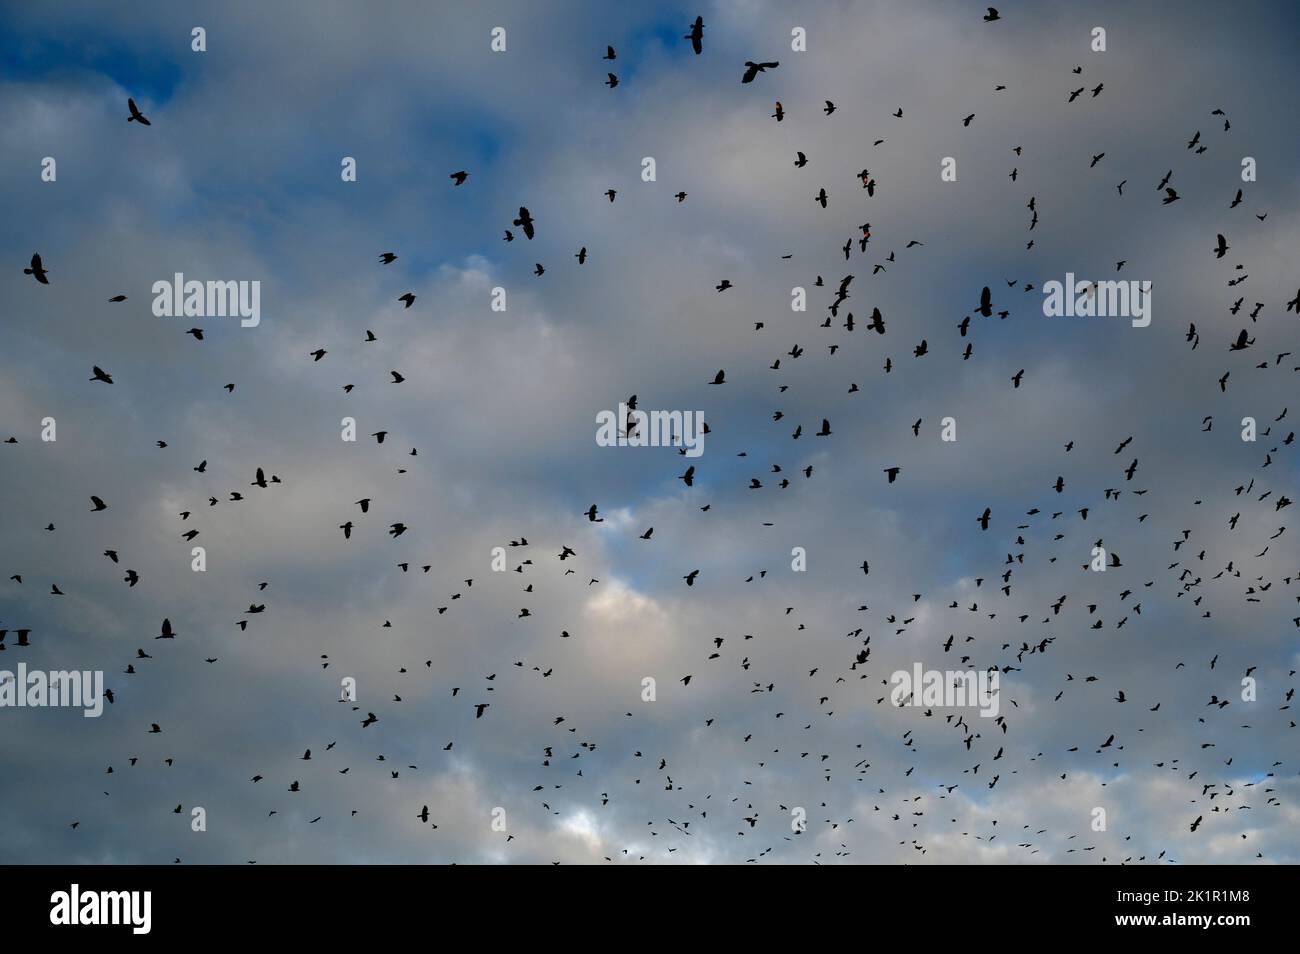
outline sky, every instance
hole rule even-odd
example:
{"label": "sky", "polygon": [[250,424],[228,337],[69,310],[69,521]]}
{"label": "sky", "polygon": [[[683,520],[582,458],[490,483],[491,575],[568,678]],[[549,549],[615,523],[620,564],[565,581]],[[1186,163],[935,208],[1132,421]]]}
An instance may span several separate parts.
{"label": "sky", "polygon": [[[719,1],[715,3],[229,4],[199,13],[156,2],[0,9],[0,304],[0,669],[101,670],[114,698],[97,719],[67,707],[0,708],[0,860],[11,863],[1238,864],[1300,861],[1300,738],[1294,724],[1300,572],[1293,513],[1298,234],[1296,22],[1288,4],[1006,2],[993,22],[977,3]],[[699,412],[709,427],[699,459],[671,447],[600,446],[596,418],[635,395],[639,409]],[[893,706],[890,678],[919,664],[925,671],[999,671],[998,719],[969,706]],[[1151,321],[1045,315],[1044,283],[1150,281]],[[258,281],[261,320],[154,314],[155,282]],[[705,22],[701,54],[684,38],[697,15]],[[742,84],[746,60],[780,63]],[[1097,541],[1118,564],[1091,571]],[[37,252],[49,284],[23,272]]]}

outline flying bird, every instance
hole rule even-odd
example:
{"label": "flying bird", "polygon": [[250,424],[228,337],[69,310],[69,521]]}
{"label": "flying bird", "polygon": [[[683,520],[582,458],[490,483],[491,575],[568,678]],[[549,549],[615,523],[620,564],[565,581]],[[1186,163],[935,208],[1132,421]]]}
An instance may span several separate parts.
{"label": "flying bird", "polygon": [[758,63],[751,61],[745,61],[746,69],[741,82],[745,84],[751,83],[760,72],[765,72],[769,69],[773,69],[779,66],[779,62],[764,62]]}
{"label": "flying bird", "polygon": [[43,265],[41,255],[34,253],[31,258],[30,267],[24,268],[23,273],[32,276],[40,283],[48,285],[49,283],[46,270]]}
{"label": "flying bird", "polygon": [[130,114],[126,122],[134,121],[142,125],[147,126],[151,125],[150,121],[142,114],[133,98],[128,98],[128,106]]}
{"label": "flying bird", "polygon": [[511,223],[516,226],[521,227],[527,239],[532,240],[534,236],[534,222],[527,208],[520,206],[518,217]]}
{"label": "flying bird", "polygon": [[700,55],[702,52],[702,43],[704,27],[702,16],[697,16],[690,28],[690,32],[683,38],[690,41],[695,55]]}

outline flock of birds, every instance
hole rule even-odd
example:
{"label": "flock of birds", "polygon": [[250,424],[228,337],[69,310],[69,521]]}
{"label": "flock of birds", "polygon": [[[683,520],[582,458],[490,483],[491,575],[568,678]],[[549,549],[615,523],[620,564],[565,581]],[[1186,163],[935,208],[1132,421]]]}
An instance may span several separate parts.
{"label": "flock of birds", "polygon": [[[1064,641],[1088,639],[1088,632],[1140,624],[1145,606],[1186,600],[1202,619],[1211,619],[1215,606],[1229,603],[1255,607],[1285,599],[1294,615],[1279,614],[1272,623],[1300,628],[1300,571],[1274,571],[1265,559],[1287,528],[1282,522],[1291,504],[1284,478],[1294,475],[1294,432],[1287,426],[1288,407],[1273,408],[1271,420],[1261,425],[1260,439],[1267,447],[1252,479],[1212,500],[1164,501],[1165,506],[1214,511],[1232,551],[1244,555],[1216,562],[1222,540],[1196,538],[1190,529],[1164,530],[1147,521],[1152,508],[1147,499],[1161,496],[1161,480],[1141,466],[1143,450],[1120,424],[1114,434],[1110,475],[1101,485],[1086,477],[1072,477],[1068,464],[1043,490],[1045,501],[1063,493],[1068,485],[1085,502],[1080,507],[1056,509],[1042,501],[1016,513],[986,505],[969,516],[978,533],[997,534],[1005,543],[1005,560],[969,574],[975,587],[987,596],[963,606],[956,599],[936,606],[924,638],[926,656],[935,668],[995,670],[1002,676],[1001,714],[987,722],[973,713],[922,707],[911,710],[912,724],[893,742],[904,762],[916,758],[922,743],[918,724],[933,720],[946,724],[958,754],[940,779],[912,777],[915,765],[887,776],[871,765],[880,756],[858,745],[851,750],[819,751],[818,735],[837,711],[858,706],[868,719],[874,707],[888,707],[888,670],[873,666],[872,653],[899,637],[915,638],[914,625],[924,593],[900,594],[886,611],[858,606],[859,618],[845,634],[839,666],[776,674],[764,662],[776,637],[749,634],[701,635],[700,668],[724,665],[768,673],[767,679],[754,679],[749,692],[758,698],[781,696],[798,699],[805,717],[803,752],[769,744],[773,721],[787,715],[787,711],[754,709],[754,723],[743,726],[706,720],[697,728],[696,745],[707,746],[711,739],[725,751],[737,747],[754,753],[749,771],[759,774],[777,767],[792,773],[808,772],[816,780],[851,777],[858,789],[860,810],[880,817],[918,860],[930,851],[934,839],[966,839],[987,847],[1010,843],[1010,859],[1100,854],[1085,816],[1070,831],[1040,827],[1016,818],[995,818],[978,830],[954,831],[957,820],[947,804],[956,791],[978,804],[1000,784],[1033,768],[1052,765],[1051,777],[1068,786],[1073,765],[1100,776],[1147,772],[1169,772],[1200,791],[1185,804],[1168,808],[1185,816],[1182,826],[1193,835],[1207,826],[1206,816],[1224,816],[1216,832],[1247,838],[1260,814],[1281,807],[1280,782],[1296,772],[1285,755],[1265,764],[1233,765],[1237,757],[1226,740],[1235,730],[1253,737],[1262,734],[1292,755],[1296,726],[1291,709],[1296,671],[1273,666],[1261,674],[1260,700],[1254,705],[1236,701],[1240,682],[1257,676],[1258,665],[1241,660],[1236,666],[1220,666],[1220,657],[1179,661],[1170,675],[1176,680],[1182,670],[1197,667],[1220,678],[1218,691],[1190,708],[1136,687],[1101,683],[1102,677],[1085,672],[1056,672],[1051,659]],[[555,698],[556,713],[551,726],[493,725],[494,692],[532,677],[532,691],[544,692],[558,665],[532,663],[503,654],[499,669],[482,678],[468,676],[440,689],[470,714],[462,728],[470,735],[447,739],[441,750],[474,750],[477,731],[499,731],[538,740],[534,770],[539,784],[515,797],[532,799],[547,817],[562,814],[552,802],[575,790],[575,798],[594,812],[632,797],[655,783],[675,806],[671,814],[644,819],[645,837],[636,838],[637,847],[612,848],[605,860],[669,860],[703,835],[721,860],[757,861],[804,838],[808,844],[807,861],[851,860],[853,853],[841,837],[853,825],[868,821],[847,806],[810,801],[807,831],[793,830],[789,823],[792,804],[757,800],[751,777],[735,778],[727,788],[710,789],[688,776],[678,775],[666,756],[638,750],[621,753],[622,761],[603,761],[594,753],[607,751],[618,726],[570,725]],[[314,738],[285,739],[286,758],[282,763],[248,767],[246,786],[274,787],[281,795],[267,816],[268,825],[299,812],[309,825],[321,822],[325,814],[301,810],[296,802],[312,799],[311,790],[331,783],[322,773],[309,776],[308,764],[329,759],[333,774],[347,776],[359,757],[379,765],[374,781],[394,782],[420,770],[414,764],[394,769],[385,752],[385,725],[392,710],[402,702],[411,671],[434,672],[434,658],[396,661],[390,702],[342,703],[351,716]],[[1022,601],[1016,585],[1028,566],[1047,572],[1057,563],[1064,579],[1077,579],[1090,565],[1077,559],[1084,554],[1057,544],[1103,507],[1153,534],[1165,533],[1166,559],[1152,565],[1106,550],[1105,598],[1092,603],[1064,591],[1046,606]],[[149,678],[150,663],[161,654],[183,653],[187,636],[184,607],[177,607],[144,645],[125,655],[106,697],[121,728],[122,757],[106,767],[108,776],[150,764],[166,765],[200,758],[199,753],[173,752],[160,743],[147,742],[147,736],[168,737],[166,719],[151,720],[132,707],[132,683]],[[1085,695],[1098,711],[1112,706],[1115,730],[1093,738],[1081,738],[1065,752],[1041,752],[1018,743],[1016,733],[1020,688],[1030,683],[1048,694],[1038,702],[1040,716],[1067,693]],[[516,559],[512,572],[523,604],[570,575],[587,587],[601,586],[600,580],[574,568],[581,565],[577,547],[563,542],[557,551],[538,552],[524,534],[502,543]],[[1247,312],[1249,324],[1220,344],[1227,364],[1217,387],[1226,393],[1231,374],[1297,372],[1284,345],[1264,347],[1279,332],[1258,322],[1269,302],[1255,302]],[[912,360],[922,360],[938,348],[956,347],[964,361],[973,358],[981,323],[1009,319],[1013,308],[1002,299],[1019,285],[1021,295],[1036,290],[1032,283],[1013,280],[972,289],[968,313],[954,322],[949,343],[921,340],[908,344]],[[292,484],[293,475],[278,476],[258,466],[246,486],[203,494],[178,514],[177,537],[189,545],[200,536],[200,515],[234,503],[273,508],[269,496]],[[850,310],[861,282],[852,272],[834,280],[810,274],[811,284],[828,295],[822,329],[838,328],[875,340],[892,341],[896,326],[877,306],[862,320]],[[370,529],[371,508],[391,489],[377,482],[373,493],[356,500],[340,500],[339,546],[347,546]],[[869,221],[842,244],[835,240],[833,260],[852,261],[855,253],[874,277],[900,259],[893,250],[873,256]],[[794,481],[814,482],[814,466],[806,462],[794,467],[773,463],[770,472],[754,476],[733,488],[737,493],[789,488]],[[1182,740],[1189,751],[1152,762],[1131,757],[1143,732],[1154,729]],[[272,612],[273,580],[266,580],[230,623],[244,633]],[[402,823],[417,831],[445,833],[447,805],[412,802]],[[0,662],[9,668],[10,656],[52,637],[33,626],[14,626],[15,641],[4,642],[11,630],[0,628]],[[522,205],[504,232],[504,241],[532,243],[547,226]],[[123,573],[122,584],[129,590],[148,585],[121,546],[105,540],[101,555]],[[788,437],[796,442],[807,432],[818,451],[833,444],[832,409],[816,425],[795,424]],[[472,601],[476,573],[467,568],[461,585],[435,608],[439,617]],[[739,83],[760,85],[781,67],[778,60],[745,61]],[[24,273],[57,295],[60,275],[34,253]],[[864,167],[854,188],[859,203],[869,203],[886,185]],[[1185,198],[1174,187],[1175,168],[1150,181],[1165,206]],[[908,480],[908,470],[898,461],[879,469],[877,493]],[[697,16],[683,36],[695,56],[706,56],[706,23]],[[25,578],[21,554],[3,554],[12,565],[5,584],[11,587],[41,587],[43,583]],[[680,566],[684,594],[709,581],[708,564]],[[774,357],[769,369],[778,376],[796,360],[808,361],[808,351],[797,344]],[[683,692],[709,692],[710,677],[697,670],[675,677]],[[1115,861],[1175,861],[1174,854],[1153,844]],[[403,551],[392,573],[429,572],[433,565]],[[597,503],[573,515],[576,527],[604,523],[608,513]],[[700,461],[676,475],[684,487],[695,488],[710,468]],[[119,387],[121,378],[89,361],[91,383]],[[1094,99],[1107,91],[1103,81],[1069,90],[1067,105],[1089,92]],[[1022,368],[1002,381],[1014,392],[1032,383],[1032,373]],[[1186,145],[1191,160],[1205,153],[1209,144],[1198,129]],[[638,396],[632,394],[624,402],[629,411],[622,433],[635,433]],[[627,531],[649,548],[661,543],[651,526]],[[509,828],[489,835],[500,840],[506,858],[520,835]],[[1207,252],[1217,262],[1233,247],[1221,232]],[[451,188],[473,188],[472,172],[462,169],[450,174]],[[129,99],[127,123],[152,126],[134,99]],[[302,357],[330,369],[331,348],[319,347]],[[1205,330],[1192,321],[1185,337],[1190,350],[1200,347]],[[407,522],[394,520],[383,531],[396,542],[410,529]],[[581,640],[577,623],[555,631],[555,641]],[[92,494],[88,503],[93,514],[111,509],[114,502]],[[701,385],[724,388],[732,381],[725,368]],[[900,243],[904,255],[916,255],[927,243],[912,238]],[[1272,305],[1300,317],[1300,293],[1294,299]],[[1029,234],[1039,226],[1036,197],[1029,197]],[[794,156],[795,177],[803,175],[810,159],[803,151]],[[1241,188],[1225,196],[1225,212],[1244,202]],[[822,186],[812,196],[818,208],[827,208],[832,198]],[[380,268],[394,264],[401,253],[386,250],[377,257]],[[919,439],[923,420],[895,422]],[[1257,362],[1244,361],[1236,353],[1253,349],[1268,353]],[[50,597],[64,597],[73,587],[50,581]],[[1221,109],[1211,114],[1226,136],[1232,127]],[[1239,264],[1227,285],[1236,289],[1247,275]],[[1237,316],[1246,306],[1243,294],[1228,306],[1229,315]],[[416,295],[408,290],[397,298],[405,310],[415,305]],[[584,245],[573,254],[581,267],[593,260]],[[1270,531],[1240,541],[1236,536],[1264,524]],[[1062,461],[1073,461],[1074,440],[1063,442]],[[714,287],[714,294],[727,293],[734,285],[724,276]],[[783,123],[789,113],[778,100],[771,116]],[[645,765],[631,774],[614,774],[619,764]],[[382,446],[391,433],[380,429],[368,437]],[[1123,838],[1147,846],[1151,840],[1133,831]],[[349,395],[356,385],[344,375],[337,385]],[[1240,661],[1241,646],[1224,647],[1223,654]],[[613,90],[621,83],[616,73],[608,71],[605,84]],[[853,568],[865,576],[872,572],[869,557]],[[1200,422],[1201,431],[1212,432],[1214,418],[1207,414]],[[992,25],[1002,17],[991,7],[982,19]],[[1266,858],[1269,845],[1251,843],[1257,857]],[[881,368],[886,375],[895,369],[894,357],[885,357]],[[407,378],[394,368],[389,384],[402,385]],[[608,45],[603,59],[617,64],[618,52]],[[863,390],[856,380],[847,387],[848,400]],[[516,611],[520,621],[534,616],[527,604]],[[783,616],[796,626],[795,607],[785,607]],[[431,857],[442,858],[436,839],[428,843]],[[335,661],[323,654],[316,664],[328,670]],[[829,118],[837,106],[827,99],[821,112]],[[206,656],[199,665],[219,666],[220,657]],[[745,581],[761,583],[768,573],[764,569]],[[1089,169],[1104,161],[1105,151],[1092,156]],[[784,411],[771,411],[771,422],[784,422]],[[1021,146],[1014,147],[1017,161],[1029,161]],[[201,476],[206,473],[206,459],[191,468]],[[187,333],[202,342],[203,329],[193,327]],[[613,203],[618,191],[609,188],[602,197]],[[967,128],[976,119],[973,113],[959,120]],[[363,803],[349,812],[352,818],[366,811]],[[707,518],[712,502],[696,507]],[[547,269],[537,262],[533,273],[543,276]],[[128,296],[116,293],[108,301],[124,302]],[[1008,175],[1016,183],[1021,171],[1017,166]],[[842,345],[830,344],[828,356],[834,356]],[[52,521],[43,529],[54,535],[58,529]],[[763,331],[766,322],[755,321],[754,332]],[[901,105],[891,116],[903,122]],[[412,462],[419,454],[413,446],[407,456]],[[1254,218],[1263,223],[1268,213],[1258,212]],[[677,203],[686,201],[687,192],[678,192]],[[367,329],[365,343],[378,339]],[[1124,197],[1125,179],[1115,186]],[[178,805],[170,811],[180,815],[186,806]],[[160,777],[155,784],[165,790],[167,783]],[[1035,247],[1031,233],[1025,251]],[[623,721],[635,721],[634,708]],[[666,548],[661,559],[675,559]],[[776,384],[782,395],[790,385]],[[15,435],[3,443],[20,444]],[[74,830],[81,820],[67,819]],[[1036,310],[1038,297],[1028,298]],[[234,394],[234,382],[224,388]],[[1081,758],[1092,752],[1090,764]]]}

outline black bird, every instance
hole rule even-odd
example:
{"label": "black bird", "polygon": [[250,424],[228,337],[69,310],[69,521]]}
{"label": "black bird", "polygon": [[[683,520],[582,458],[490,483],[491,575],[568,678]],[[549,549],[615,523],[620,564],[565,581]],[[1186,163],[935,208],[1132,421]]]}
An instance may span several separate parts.
{"label": "black bird", "polygon": [[751,83],[759,73],[779,66],[779,62],[764,62],[758,63],[751,61],[745,61],[746,70],[742,78],[742,83],[745,84]]}
{"label": "black bird", "polygon": [[131,115],[128,118],[128,122],[134,121],[146,126],[151,125],[150,121],[140,112],[133,98],[128,98],[128,106]]}
{"label": "black bird", "polygon": [[695,54],[699,56],[702,52],[702,40],[704,27],[702,16],[697,16],[694,22],[690,28],[691,32],[684,36],[684,38],[690,40]]}
{"label": "black bird", "polygon": [[40,254],[33,253],[31,260],[30,267],[23,270],[24,274],[31,275],[40,283],[49,285],[46,269],[43,266]]}
{"label": "black bird", "polygon": [[450,174],[449,178],[454,179],[454,186],[462,186],[470,174],[466,171],[462,170]]}
{"label": "black bird", "polygon": [[984,15],[983,20],[986,22],[992,22],[1000,19],[1000,16],[996,8],[990,7],[986,9],[989,11]]}
{"label": "black bird", "polygon": [[527,239],[531,240],[534,236],[534,222],[527,208],[521,206],[519,209],[519,217],[513,220],[512,224],[516,226],[521,227]]}

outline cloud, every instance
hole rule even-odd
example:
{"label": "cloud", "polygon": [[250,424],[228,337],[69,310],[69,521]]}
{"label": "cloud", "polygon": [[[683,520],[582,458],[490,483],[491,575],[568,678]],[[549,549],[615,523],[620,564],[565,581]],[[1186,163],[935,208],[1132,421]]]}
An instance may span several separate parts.
{"label": "cloud", "polygon": [[[1296,861],[1295,772],[1288,759],[1296,546],[1281,497],[1295,497],[1288,326],[1297,195],[1271,89],[1290,79],[1294,26],[1270,14],[1224,24],[1217,7],[1191,3],[1175,22],[1120,5],[1040,4],[989,30],[956,5],[837,4],[797,11],[756,1],[705,5],[706,54],[675,39],[700,10],[604,8],[561,21],[532,4],[500,4],[435,23],[425,4],[323,5],[306,16],[246,3],[205,14],[209,53],[189,52],[190,14],[156,3],[116,19],[94,4],[2,14],[14,66],[0,89],[0,177],[7,211],[0,431],[0,569],[0,626],[32,628],[32,647],[0,653],[0,663],[104,669],[117,698],[99,721],[56,710],[5,710],[9,858],[31,862],[733,862],[1056,863]],[[933,669],[1001,668],[1004,724],[958,712],[889,706],[887,675],[918,662]],[[710,429],[692,488],[675,448],[599,448],[594,417],[636,393],[640,408],[703,412]],[[1155,282],[1153,325],[1043,317],[1041,285],[1067,272]],[[153,317],[150,287],[174,274],[263,282],[263,324]],[[537,219],[537,238],[502,240],[521,204]],[[758,55],[782,66],[742,87],[738,65]],[[999,312],[957,330],[987,284]],[[1165,208],[1153,187],[1171,166],[1184,200]],[[605,43],[618,47],[619,89],[603,88]],[[177,804],[208,808],[209,832],[192,833]],[[51,270],[47,287],[19,271],[37,249]],[[1098,539],[1123,566],[1085,571]],[[125,97],[138,99],[154,126],[125,124]],[[1108,25],[1108,53],[1087,50],[1093,19]],[[792,25],[808,28],[809,53],[787,52]],[[1066,102],[1076,84],[1105,81],[1103,95]],[[1242,354],[1226,348],[1241,326],[1260,342]],[[491,54],[487,31],[507,27],[509,53]],[[850,296],[826,322],[839,280],[851,273]],[[1259,159],[1259,182],[1240,181],[1242,155]],[[497,573],[492,548],[525,538]],[[1258,419],[1260,441],[1239,440],[1244,415]],[[1220,264],[1210,250],[1221,230],[1234,252]],[[955,184],[938,179],[943,156],[959,160]],[[339,180],[344,155],[358,159],[357,183]],[[886,316],[885,336],[864,329],[874,306]],[[38,178],[44,156],[58,159],[57,183]],[[642,157],[656,157],[657,182],[640,180]],[[869,199],[856,176],[866,166],[879,184]],[[344,677],[357,680],[357,702],[339,701]],[[42,418],[57,419],[58,441],[41,441]],[[808,311],[791,311],[792,288],[807,290]],[[840,251],[870,221],[870,244]],[[180,636],[155,642],[165,616]],[[281,482],[251,486],[257,467]],[[1241,698],[1248,669],[1259,701]],[[1185,149],[1199,128],[1207,153]]]}

